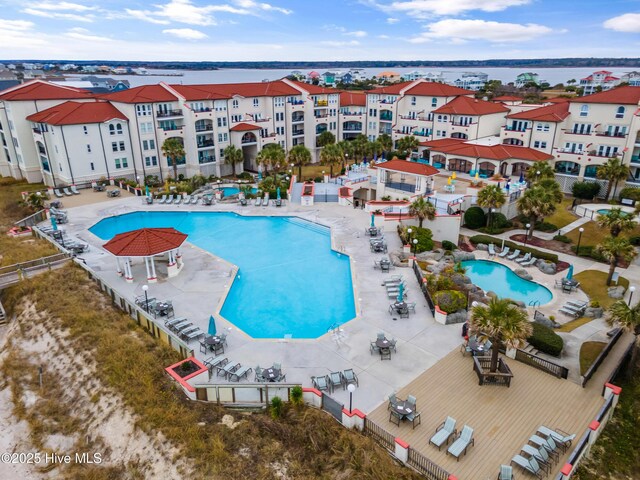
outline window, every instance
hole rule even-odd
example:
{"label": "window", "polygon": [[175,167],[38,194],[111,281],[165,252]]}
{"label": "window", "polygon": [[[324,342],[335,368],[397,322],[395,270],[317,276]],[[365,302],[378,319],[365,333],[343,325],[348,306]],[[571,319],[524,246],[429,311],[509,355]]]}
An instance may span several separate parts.
{"label": "window", "polygon": [[220,158],[224,158],[224,148],[220,148],[219,155]]}
{"label": "window", "polygon": [[228,134],[226,133],[219,133],[218,136],[218,142],[227,142],[228,140]]}
{"label": "window", "polygon": [[277,112],[275,116],[275,120],[278,121],[284,121],[284,112]]}
{"label": "window", "polygon": [[153,166],[157,166],[157,157],[155,156],[149,156],[145,157],[145,165],[148,167]]}
{"label": "window", "polygon": [[95,170],[94,163],[92,162],[90,162],[90,167],[91,171],[94,171]]}
{"label": "window", "polygon": [[284,135],[284,127],[280,126],[281,127],[276,127],[276,134],[280,135]]}
{"label": "window", "polygon": [[259,100],[258,98],[254,98],[253,101],[253,106],[255,107],[259,107]]}
{"label": "window", "polygon": [[143,150],[154,150],[155,148],[155,142],[152,138],[151,140],[143,140]]}
{"label": "window", "polygon": [[91,145],[89,144],[86,145],[87,151],[88,152],[90,153],[91,151]]}
{"label": "window", "polygon": [[151,105],[148,105],[145,104],[141,105],[136,105],[136,110],[137,116],[146,116],[151,115]]}
{"label": "window", "polygon": [[537,131],[541,131],[548,132],[550,128],[550,125],[547,123],[537,123],[536,125],[536,129]]}
{"label": "window", "polygon": [[236,123],[241,122],[243,118],[242,115],[232,115],[231,118],[231,122]]}
{"label": "window", "polygon": [[237,109],[239,107],[239,103],[238,100],[234,99],[232,102],[232,108]]}
{"label": "window", "polygon": [[580,109],[580,116],[583,117],[587,116],[589,112],[589,106],[587,105],[582,105]]}
{"label": "window", "polygon": [[117,152],[118,150],[118,143],[116,142],[112,142],[112,150],[113,152]]}
{"label": "window", "polygon": [[274,100],[274,106],[277,107],[283,107],[285,103],[285,98],[283,97],[276,97]]}
{"label": "window", "polygon": [[431,105],[432,107],[436,107],[437,105],[437,99],[438,98],[434,97],[432,99]]}
{"label": "window", "polygon": [[115,161],[115,167],[116,169],[120,169],[121,167],[121,163],[119,158],[116,158]]}
{"label": "window", "polygon": [[377,109],[369,109],[369,116],[372,117],[377,117]]}
{"label": "window", "polygon": [[623,118],[625,113],[625,107],[621,106],[619,106],[616,111],[615,119],[616,118]]}
{"label": "window", "polygon": [[534,148],[539,148],[543,149],[547,147],[547,142],[541,141],[535,141],[534,144]]}
{"label": "window", "polygon": [[83,133],[86,135],[88,135],[88,131],[87,126],[83,126]]}
{"label": "window", "polygon": [[120,151],[124,151],[125,149],[125,143],[126,142],[123,141],[119,142],[119,149]]}
{"label": "window", "polygon": [[226,127],[227,125],[227,118],[225,117],[221,117],[217,118],[217,126],[220,127]]}
{"label": "window", "polygon": [[153,127],[152,122],[141,122],[140,125],[140,129],[141,133],[153,133]]}
{"label": "window", "polygon": [[411,98],[411,105],[414,106],[415,106],[417,102],[417,98],[414,96],[412,97]]}
{"label": "window", "polygon": [[261,129],[260,132],[261,139],[262,138],[268,137],[268,129]]}

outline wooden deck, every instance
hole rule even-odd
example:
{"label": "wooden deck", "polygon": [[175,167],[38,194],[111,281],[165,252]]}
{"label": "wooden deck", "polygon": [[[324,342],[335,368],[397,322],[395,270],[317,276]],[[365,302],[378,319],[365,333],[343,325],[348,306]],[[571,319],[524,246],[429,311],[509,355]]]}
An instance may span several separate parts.
{"label": "wooden deck", "polygon": [[[486,385],[479,386],[477,377],[472,368],[473,363],[469,354],[464,358],[457,348],[396,394],[404,400],[409,393],[417,397],[417,410],[421,413],[422,423],[413,430],[410,423],[402,422],[399,427],[389,422],[389,414],[386,401],[368,415],[370,419],[393,434],[461,480],[492,480],[496,478],[501,464],[509,464],[511,459],[535,432],[540,425],[561,429],[570,433],[576,433],[579,439],[604,403],[602,384],[595,381],[586,389],[568,380],[559,379],[515,360],[506,359],[514,375],[510,387]],[[429,443],[430,438],[447,415],[456,419],[458,431],[466,424],[474,429],[475,446],[471,446],[458,462],[442,447],[441,451]],[[548,478],[553,479],[568,457],[568,452],[557,463]],[[535,478],[518,470],[518,478]],[[606,361],[602,367],[606,370]],[[616,345],[616,349],[624,345]]]}

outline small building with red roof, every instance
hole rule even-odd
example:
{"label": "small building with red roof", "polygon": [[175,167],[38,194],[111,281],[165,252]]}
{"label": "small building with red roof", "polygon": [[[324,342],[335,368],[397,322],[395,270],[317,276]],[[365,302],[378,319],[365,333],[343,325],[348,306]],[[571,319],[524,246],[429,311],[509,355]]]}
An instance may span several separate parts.
{"label": "small building with red roof", "polygon": [[509,113],[509,109],[502,104],[490,102],[467,96],[459,96],[432,111],[433,127],[437,137],[445,136],[467,140],[471,140],[498,133],[504,122],[505,116]]}
{"label": "small building with red roof", "polygon": [[433,177],[439,173],[439,170],[430,165],[413,161],[394,158],[394,159],[372,165],[370,168],[377,173],[377,177],[376,200],[382,200],[382,198],[389,196],[395,199],[399,198],[408,200],[413,199],[418,196],[423,196],[431,192],[433,185]]}

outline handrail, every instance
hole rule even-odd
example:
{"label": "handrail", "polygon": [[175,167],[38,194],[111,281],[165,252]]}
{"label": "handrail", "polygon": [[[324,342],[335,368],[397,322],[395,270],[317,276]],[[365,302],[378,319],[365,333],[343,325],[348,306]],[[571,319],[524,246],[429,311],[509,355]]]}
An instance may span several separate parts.
{"label": "handrail", "polygon": [[565,367],[538,356],[532,354],[520,349],[517,349],[515,359],[559,378],[567,379],[568,377],[569,369]]}
{"label": "handrail", "polygon": [[619,329],[613,336],[608,343],[600,353],[596,359],[591,365],[587,371],[582,378],[582,387],[585,387],[588,382],[592,377],[595,373],[601,364],[615,345],[623,333],[623,329]]}
{"label": "handrail", "polygon": [[22,219],[15,222],[14,225],[19,226],[33,226],[47,218],[45,208],[35,213]]}
{"label": "handrail", "polygon": [[6,266],[4,267],[0,267],[0,276],[8,273],[12,273],[29,268],[37,266],[43,266],[54,262],[70,256],[68,253],[60,253],[52,255],[29,261]]}

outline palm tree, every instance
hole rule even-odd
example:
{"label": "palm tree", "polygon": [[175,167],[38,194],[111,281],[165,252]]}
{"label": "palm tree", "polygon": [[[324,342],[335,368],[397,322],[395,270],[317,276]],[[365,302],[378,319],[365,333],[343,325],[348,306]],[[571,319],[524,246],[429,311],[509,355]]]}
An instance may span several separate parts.
{"label": "palm tree", "polygon": [[341,164],[344,158],[343,153],[339,145],[334,144],[330,144],[325,146],[320,153],[320,160],[323,165],[328,165],[330,168],[330,176],[333,177],[333,167]]}
{"label": "palm tree", "polygon": [[526,179],[529,183],[534,184],[539,181],[546,179],[555,179],[555,172],[553,167],[548,162],[544,161],[542,162],[538,162],[528,169],[526,173]]}
{"label": "palm tree", "polygon": [[353,153],[353,145],[352,141],[343,140],[343,141],[338,142],[337,146],[338,145],[343,153],[343,169],[348,162],[349,157],[353,158],[354,154]]}
{"label": "palm tree", "polygon": [[492,343],[492,349],[490,370],[491,374],[497,371],[499,349],[502,343],[507,348],[518,348],[531,334],[533,330],[526,311],[513,304],[507,299],[492,298],[488,305],[478,305],[473,307],[469,325],[471,333],[475,334],[483,341],[489,339]]}
{"label": "palm tree", "polygon": [[490,229],[492,226],[493,214],[493,210],[501,207],[506,203],[506,198],[502,191],[502,189],[496,185],[488,185],[478,192],[477,202],[479,206],[489,209],[489,222],[488,222]]}
{"label": "palm tree", "polygon": [[354,160],[362,160],[367,154],[369,149],[368,146],[369,142],[366,136],[361,134],[351,141],[353,150]]}
{"label": "palm tree", "polygon": [[606,283],[609,287],[617,264],[620,260],[631,261],[637,254],[635,248],[626,238],[614,237],[607,237],[601,244],[596,245],[596,251],[602,255],[609,263],[609,272]]}
{"label": "palm tree", "polygon": [[302,144],[300,144],[293,147],[289,152],[288,157],[288,161],[299,167],[298,168],[298,176],[300,180],[302,177],[302,166],[311,163],[311,154],[307,147]]}
{"label": "palm tree", "polygon": [[609,307],[607,322],[611,325],[618,325],[625,330],[636,334],[636,345],[632,352],[632,357],[630,365],[635,365],[635,359],[640,343],[640,335],[637,334],[640,329],[640,303],[636,303],[632,308],[628,303],[623,300],[618,300]]}
{"label": "palm tree", "polygon": [[637,225],[637,223],[629,213],[623,212],[621,208],[613,208],[608,210],[608,214],[602,214],[598,215],[597,220],[598,226],[609,229],[610,233],[612,237],[618,237],[621,232],[633,230]]}
{"label": "palm tree", "polygon": [[240,163],[244,161],[244,156],[242,150],[238,148],[233,145],[228,145],[224,150],[224,163],[228,165],[232,165],[233,172],[233,176],[236,177],[236,164]]}
{"label": "palm tree", "polygon": [[265,174],[265,176],[268,174],[269,166],[275,170],[281,169],[286,160],[286,153],[280,144],[276,143],[269,143],[264,146],[258,154],[256,158],[257,163],[263,166]]}
{"label": "palm tree", "polygon": [[553,180],[546,179],[533,187],[526,190],[522,196],[518,201],[517,206],[520,213],[529,218],[532,227],[529,230],[529,238],[532,238],[536,223],[555,212],[557,205],[562,198],[562,194],[559,190],[559,185]]}
{"label": "palm tree", "polygon": [[182,140],[176,137],[172,137],[165,140],[161,148],[163,153],[171,162],[172,168],[173,166],[174,179],[177,180],[178,176],[177,170],[178,160],[184,158],[185,154],[184,146]]}
{"label": "palm tree", "polygon": [[384,148],[381,141],[378,139],[368,143],[370,147],[369,150],[371,154],[374,158],[381,156],[384,151]]}
{"label": "palm tree", "polygon": [[393,141],[391,136],[387,134],[382,134],[378,137],[377,141],[379,141],[382,146],[383,150],[383,152],[388,152],[392,150],[393,146]]}
{"label": "palm tree", "polygon": [[614,185],[617,187],[617,183],[628,178],[630,174],[630,170],[628,166],[623,164],[620,158],[614,157],[609,159],[605,164],[598,167],[596,173],[597,178],[608,180],[606,193],[605,197],[605,201],[609,199],[609,196]]}
{"label": "palm tree", "polygon": [[419,223],[419,227],[422,228],[424,219],[429,219],[427,220],[433,221],[436,215],[436,209],[434,205],[423,197],[418,197],[414,202],[410,204],[409,209],[409,214],[418,218]]}
{"label": "palm tree", "polygon": [[317,142],[317,146],[320,147],[324,147],[328,145],[335,144],[336,140],[334,134],[329,131],[323,131],[318,137]]}
{"label": "palm tree", "polygon": [[410,135],[399,139],[396,143],[396,146],[400,154],[406,157],[406,156],[410,155],[412,151],[418,147],[419,143],[418,139],[412,135]]}

